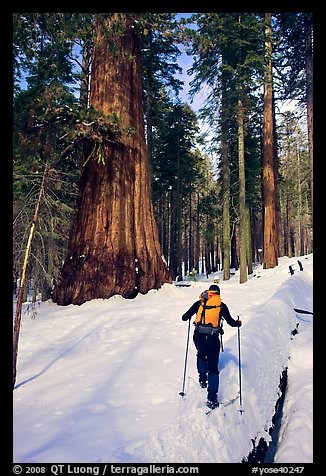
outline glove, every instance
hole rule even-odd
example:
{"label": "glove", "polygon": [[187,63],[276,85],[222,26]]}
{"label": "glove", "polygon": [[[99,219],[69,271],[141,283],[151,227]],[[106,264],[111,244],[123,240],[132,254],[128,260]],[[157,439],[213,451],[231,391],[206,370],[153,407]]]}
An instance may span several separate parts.
{"label": "glove", "polygon": [[238,322],[238,327],[241,327],[242,325],[242,321],[240,320],[236,321]]}

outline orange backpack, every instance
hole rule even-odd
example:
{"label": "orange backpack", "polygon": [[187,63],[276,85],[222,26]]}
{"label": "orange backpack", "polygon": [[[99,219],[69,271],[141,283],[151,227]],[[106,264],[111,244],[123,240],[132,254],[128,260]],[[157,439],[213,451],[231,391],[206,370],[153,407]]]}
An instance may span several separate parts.
{"label": "orange backpack", "polygon": [[[215,291],[210,290],[202,292],[199,298],[201,302],[198,309],[195,320],[196,329],[200,332],[205,333],[212,334],[217,332],[220,326],[220,317],[221,303],[222,303],[220,295]],[[207,332],[202,329],[206,328]]]}

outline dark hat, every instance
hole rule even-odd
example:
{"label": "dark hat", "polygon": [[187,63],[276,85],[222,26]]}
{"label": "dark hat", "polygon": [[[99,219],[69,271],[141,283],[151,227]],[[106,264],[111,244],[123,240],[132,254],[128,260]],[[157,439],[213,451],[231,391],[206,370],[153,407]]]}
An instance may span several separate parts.
{"label": "dark hat", "polygon": [[219,286],[218,286],[214,284],[210,286],[209,289],[210,290],[216,291],[219,295],[220,294],[220,290]]}

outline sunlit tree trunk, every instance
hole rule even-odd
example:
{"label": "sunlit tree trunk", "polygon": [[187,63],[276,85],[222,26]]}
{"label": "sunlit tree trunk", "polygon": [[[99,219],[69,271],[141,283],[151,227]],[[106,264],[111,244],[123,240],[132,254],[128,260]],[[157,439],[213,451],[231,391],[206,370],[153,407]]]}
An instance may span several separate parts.
{"label": "sunlit tree trunk", "polygon": [[310,164],[310,176],[311,206],[312,216],[313,214],[313,64],[312,41],[312,13],[305,13],[305,46],[306,50],[305,59],[306,71],[307,111],[307,117],[308,139],[309,156]]}
{"label": "sunlit tree trunk", "polygon": [[272,90],[272,106],[273,128],[273,157],[274,173],[275,195],[275,207],[276,221],[278,241],[278,256],[284,256],[284,243],[282,230],[283,230],[281,209],[280,198],[280,175],[279,170],[278,147],[278,141],[276,123],[275,105],[274,94]]}
{"label": "sunlit tree trunk", "polygon": [[196,211],[196,233],[195,254],[195,268],[199,274],[200,265],[199,267],[200,255],[200,206],[199,208],[200,200],[200,196],[199,192],[197,192]]}
{"label": "sunlit tree trunk", "polygon": [[264,215],[264,269],[276,267],[278,263],[278,246],[276,216],[275,189],[273,154],[273,121],[272,98],[272,42],[271,37],[272,33],[271,20],[271,13],[265,13],[266,29],[266,75],[264,85],[264,113],[263,136],[263,193]]}
{"label": "sunlit tree trunk", "polygon": [[237,115],[238,129],[238,152],[239,174],[239,215],[240,251],[240,283],[246,282],[248,277],[247,272],[247,264],[246,225],[246,209],[245,176],[244,142],[244,111],[241,98],[238,102],[238,111]]}
{"label": "sunlit tree trunk", "polygon": [[93,53],[90,92],[90,105],[105,114],[117,114],[123,127],[131,128],[134,132],[130,135],[124,134],[115,142],[110,142],[105,135],[102,139],[102,150],[104,163],[95,156],[88,160],[83,170],[76,216],[69,244],[68,253],[62,270],[60,283],[54,289],[53,300],[61,305],[78,304],[97,298],[108,298],[116,293],[127,298],[133,298],[138,292],[145,293],[152,289],[159,289],[164,282],[171,281],[162,258],[151,198],[149,167],[146,148],[142,102],[141,66],[140,57],[140,42],[131,16],[123,13],[99,14],[95,23],[95,39]]}
{"label": "sunlit tree trunk", "polygon": [[246,225],[245,223],[246,229],[246,238],[247,258],[248,274],[252,274],[253,273],[253,269],[252,244],[252,236],[251,221],[251,217],[250,208],[246,203]]}
{"label": "sunlit tree trunk", "polygon": [[222,138],[221,142],[222,156],[222,174],[223,212],[223,253],[222,252],[223,260],[223,280],[230,280],[230,260],[231,250],[230,205],[230,169],[228,145],[227,139],[228,135],[226,113],[226,98],[225,73],[222,72],[222,100],[221,123],[221,128]]}
{"label": "sunlit tree trunk", "polygon": [[297,234],[297,248],[298,252],[297,255],[304,255],[304,237],[303,214],[303,201],[302,197],[301,176],[301,164],[299,144],[297,142],[297,149],[296,153],[297,159],[297,171],[296,169],[297,177],[297,193],[298,197],[297,220],[297,225],[298,229]]}
{"label": "sunlit tree trunk", "polygon": [[[193,195],[192,191],[190,191],[189,196],[189,270],[192,271],[196,266],[195,267],[194,250],[194,241],[193,220]],[[192,187],[192,185],[190,185],[190,190]]]}

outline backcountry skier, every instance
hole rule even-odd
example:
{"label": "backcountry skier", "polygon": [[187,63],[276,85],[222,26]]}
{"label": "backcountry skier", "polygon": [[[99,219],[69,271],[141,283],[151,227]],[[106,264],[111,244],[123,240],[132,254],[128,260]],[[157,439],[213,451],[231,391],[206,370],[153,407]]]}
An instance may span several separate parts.
{"label": "backcountry skier", "polygon": [[219,334],[223,335],[222,322],[223,317],[231,327],[240,327],[242,323],[241,320],[234,320],[231,316],[227,305],[221,301],[220,294],[220,287],[214,284],[210,286],[208,290],[201,293],[198,301],[196,301],[182,317],[182,321],[187,321],[196,313],[196,317],[194,322],[195,328],[193,338],[194,343],[197,350],[197,368],[199,375],[199,382],[202,388],[207,388],[207,406],[212,409],[216,408],[219,404],[217,398],[219,383],[219,375],[218,364],[220,348],[220,343]]}

